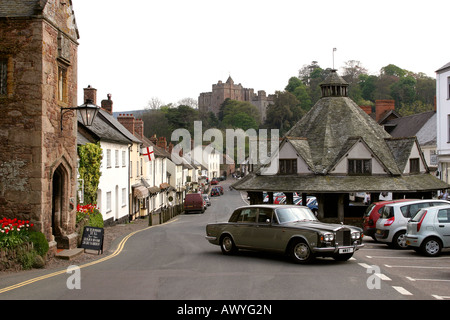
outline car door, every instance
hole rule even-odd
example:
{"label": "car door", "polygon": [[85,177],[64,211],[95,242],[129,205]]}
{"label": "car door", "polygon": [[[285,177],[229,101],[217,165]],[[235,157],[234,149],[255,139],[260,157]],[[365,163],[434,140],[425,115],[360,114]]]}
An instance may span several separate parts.
{"label": "car door", "polygon": [[443,240],[444,244],[444,247],[450,247],[450,209],[441,209],[438,211],[437,218],[437,231],[440,235]]}
{"label": "car door", "polygon": [[253,247],[254,240],[252,239],[253,235],[253,231],[256,227],[257,224],[256,221],[258,209],[253,207],[251,208],[243,208],[240,212],[234,225],[233,226],[232,235],[236,246],[241,247],[245,247],[249,248]]}
{"label": "car door", "polygon": [[258,215],[257,224],[252,233],[251,246],[256,249],[273,251],[281,248],[278,234],[281,232],[280,228],[276,227],[273,220],[275,216],[272,209],[268,208],[259,208]]}

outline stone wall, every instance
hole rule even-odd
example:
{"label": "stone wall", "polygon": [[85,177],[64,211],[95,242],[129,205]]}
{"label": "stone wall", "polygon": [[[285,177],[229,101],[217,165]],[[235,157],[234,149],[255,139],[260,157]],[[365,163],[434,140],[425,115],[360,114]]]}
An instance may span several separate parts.
{"label": "stone wall", "polygon": [[[7,57],[10,67],[8,71],[8,96],[0,96],[1,109],[0,121],[0,216],[30,220],[35,224],[35,228],[45,234],[51,246],[70,247],[74,245],[73,234],[75,230],[76,168],[77,159],[76,142],[76,115],[72,112],[65,115],[61,128],[61,108],[77,106],[77,39],[72,38],[78,33],[73,31],[66,33],[69,25],[67,15],[71,11],[68,2],[49,0],[43,14],[31,17],[11,18],[0,18],[0,57]],[[62,178],[60,209],[55,226],[53,177],[57,169]],[[64,100],[58,101],[58,71],[61,66],[66,69]],[[55,236],[56,229],[60,235],[58,240]]]}

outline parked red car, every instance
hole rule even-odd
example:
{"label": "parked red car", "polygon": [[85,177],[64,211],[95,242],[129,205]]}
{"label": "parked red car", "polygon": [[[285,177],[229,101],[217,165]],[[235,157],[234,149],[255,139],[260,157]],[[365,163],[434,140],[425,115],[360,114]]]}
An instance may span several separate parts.
{"label": "parked red car", "polygon": [[411,201],[411,199],[398,199],[396,200],[390,200],[375,202],[369,205],[363,217],[363,231],[364,235],[372,237],[376,241],[375,235],[376,229],[376,223],[380,216],[382,210],[385,205],[394,203],[407,201]]}

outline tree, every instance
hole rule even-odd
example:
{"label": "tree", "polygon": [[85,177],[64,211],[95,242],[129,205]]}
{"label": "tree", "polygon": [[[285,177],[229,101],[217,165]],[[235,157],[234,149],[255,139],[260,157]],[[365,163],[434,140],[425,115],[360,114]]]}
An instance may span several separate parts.
{"label": "tree", "polygon": [[278,91],[275,94],[274,104],[269,106],[267,109],[267,116],[266,120],[265,127],[270,128],[276,128],[280,130],[280,134],[283,135],[304,115],[304,111],[299,107],[299,102],[295,96],[291,93],[287,91],[282,92]]}
{"label": "tree", "polygon": [[244,131],[250,128],[258,129],[260,120],[260,116],[259,111],[256,106],[252,105],[250,102],[227,99],[221,106],[222,122],[222,127],[236,128],[240,128],[244,130]]}
{"label": "tree", "polygon": [[399,80],[391,85],[391,95],[394,99],[398,109],[402,103],[406,104],[410,104],[414,102],[416,97],[416,80],[411,76],[407,76],[399,78]]}
{"label": "tree", "polygon": [[152,97],[148,102],[146,109],[155,110],[161,108],[164,104],[160,99],[156,97]]}

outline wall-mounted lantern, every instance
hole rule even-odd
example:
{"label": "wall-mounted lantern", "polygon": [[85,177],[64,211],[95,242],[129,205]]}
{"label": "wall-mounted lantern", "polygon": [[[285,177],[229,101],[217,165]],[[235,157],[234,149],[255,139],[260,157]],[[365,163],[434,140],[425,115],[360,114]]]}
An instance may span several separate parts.
{"label": "wall-mounted lantern", "polygon": [[83,125],[87,126],[91,126],[92,125],[97,114],[100,108],[100,107],[94,105],[92,100],[88,99],[83,105],[76,107],[65,108],[61,108],[61,132],[63,129],[63,117],[66,112],[71,112],[75,110],[79,112]]}

